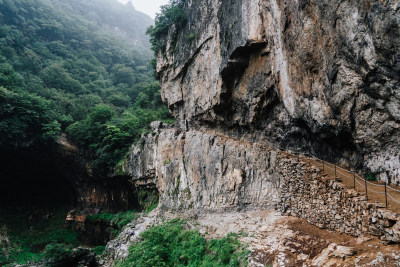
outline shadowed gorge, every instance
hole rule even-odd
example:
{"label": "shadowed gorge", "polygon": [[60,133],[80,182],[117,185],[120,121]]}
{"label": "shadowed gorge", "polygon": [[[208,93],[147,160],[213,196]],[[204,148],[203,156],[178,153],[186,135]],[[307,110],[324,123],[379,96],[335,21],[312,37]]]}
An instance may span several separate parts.
{"label": "shadowed gorge", "polygon": [[61,206],[73,206],[77,204],[77,194],[70,177],[71,175],[75,176],[80,174],[72,174],[71,171],[73,164],[64,161],[65,166],[70,166],[67,168],[63,168],[61,160],[54,155],[50,150],[46,152],[41,149],[27,149],[2,151],[0,156],[2,173],[2,179],[0,190],[0,205],[4,207],[23,206],[38,206],[50,203]]}

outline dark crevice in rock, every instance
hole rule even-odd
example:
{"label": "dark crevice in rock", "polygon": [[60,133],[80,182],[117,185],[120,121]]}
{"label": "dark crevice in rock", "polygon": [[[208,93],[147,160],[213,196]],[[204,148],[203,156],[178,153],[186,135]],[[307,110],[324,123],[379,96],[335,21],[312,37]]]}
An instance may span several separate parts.
{"label": "dark crevice in rock", "polygon": [[249,66],[249,62],[251,54],[254,54],[265,48],[266,44],[265,42],[257,43],[248,42],[246,45],[239,47],[233,51],[229,59],[227,66],[222,70],[221,75],[224,85],[228,91],[233,89],[235,82],[239,81],[247,67]]}
{"label": "dark crevice in rock", "polygon": [[[220,98],[220,104],[214,107],[214,111],[218,114],[222,114],[226,118],[224,122],[231,122],[231,126],[234,123],[231,117],[235,112],[234,108],[236,108],[232,98],[232,94],[235,87],[237,85],[246,69],[249,67],[250,57],[251,55],[259,52],[264,49],[267,44],[265,42],[255,43],[249,42],[245,45],[239,47],[233,51],[230,57],[226,67],[221,71],[221,76],[223,83]],[[245,105],[243,108],[246,109]]]}

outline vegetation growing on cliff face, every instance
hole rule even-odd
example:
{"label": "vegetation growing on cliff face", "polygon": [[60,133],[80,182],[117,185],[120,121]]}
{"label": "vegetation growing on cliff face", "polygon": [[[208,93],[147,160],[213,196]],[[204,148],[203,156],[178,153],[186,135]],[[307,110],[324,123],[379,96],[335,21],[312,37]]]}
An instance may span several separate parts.
{"label": "vegetation growing on cliff face", "polygon": [[154,227],[142,233],[142,241],[131,246],[129,250],[129,255],[126,260],[116,264],[117,267],[140,266],[144,267],[161,266],[222,266],[243,266],[247,265],[246,261],[247,251],[240,243],[238,239],[238,235],[230,234],[221,239],[216,239],[208,241],[196,230],[187,230],[186,222],[176,219],[165,223],[163,225]]}
{"label": "vegetation growing on cliff face", "polygon": [[156,17],[154,26],[150,26],[147,30],[147,33],[150,37],[150,41],[152,45],[152,49],[157,55],[160,50],[163,54],[166,52],[167,40],[166,38],[168,34],[172,27],[174,27],[174,31],[172,35],[171,46],[171,50],[175,49],[176,42],[180,31],[185,25],[187,21],[187,16],[184,11],[184,5],[188,0],[171,0],[169,4],[161,7],[161,11]]}
{"label": "vegetation growing on cliff face", "polygon": [[132,210],[133,211],[128,211],[117,213],[118,214],[106,213],[96,214],[88,216],[86,218],[87,223],[96,223],[100,222],[109,225],[115,229],[112,234],[114,239],[120,232],[124,226],[125,226],[133,220],[138,218],[139,216],[137,212]]}
{"label": "vegetation growing on cliff face", "polygon": [[[52,142],[61,132],[66,131],[72,139],[91,152],[96,168],[104,170],[114,166],[127,151],[129,146],[144,130],[150,121],[170,118],[167,108],[162,105],[158,84],[154,82],[152,67],[149,65],[152,55],[146,44],[145,30],[152,22],[150,18],[134,10],[130,5],[125,6],[112,0],[89,0],[85,1],[71,0],[63,1],[31,0],[0,0],[0,146],[11,146],[16,147],[33,143]],[[99,120],[95,115],[103,112],[106,117]]]}

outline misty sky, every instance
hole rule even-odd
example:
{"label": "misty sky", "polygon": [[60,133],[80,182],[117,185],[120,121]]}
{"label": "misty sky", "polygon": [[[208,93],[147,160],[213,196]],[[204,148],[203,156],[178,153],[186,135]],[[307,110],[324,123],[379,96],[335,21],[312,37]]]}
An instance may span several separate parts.
{"label": "misty sky", "polygon": [[170,1],[168,0],[118,0],[119,2],[126,3],[130,1],[132,2],[136,10],[140,11],[149,15],[153,18],[155,18],[155,14],[159,12],[159,9],[161,5],[164,5],[168,3]]}

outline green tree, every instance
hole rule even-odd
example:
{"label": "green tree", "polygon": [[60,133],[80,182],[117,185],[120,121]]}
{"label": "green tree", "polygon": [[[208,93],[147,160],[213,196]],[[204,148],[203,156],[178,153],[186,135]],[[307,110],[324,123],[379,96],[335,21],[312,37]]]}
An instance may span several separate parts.
{"label": "green tree", "polygon": [[21,91],[14,92],[0,86],[0,144],[4,145],[11,144],[16,146],[19,144],[36,140],[47,141],[56,138],[60,131],[60,126],[58,122],[54,120],[56,116],[52,111],[50,102],[38,96]]}
{"label": "green tree", "polygon": [[187,16],[184,10],[184,5],[187,0],[171,0],[170,3],[161,7],[161,12],[156,16],[155,21],[155,25],[148,28],[146,32],[150,37],[150,41],[152,45],[152,48],[156,55],[160,51],[165,54],[166,46],[166,37],[169,31],[174,24],[175,28],[175,32],[173,34],[172,43],[176,43],[177,35],[185,25],[187,21]]}

